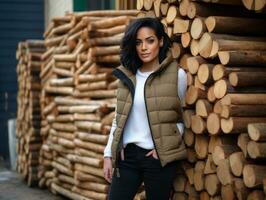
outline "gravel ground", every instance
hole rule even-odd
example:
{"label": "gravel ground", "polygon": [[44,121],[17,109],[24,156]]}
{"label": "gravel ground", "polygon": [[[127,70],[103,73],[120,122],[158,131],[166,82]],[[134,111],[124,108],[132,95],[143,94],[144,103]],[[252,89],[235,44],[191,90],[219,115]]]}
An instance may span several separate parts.
{"label": "gravel ground", "polygon": [[3,163],[0,158],[0,200],[64,200],[68,199],[60,196],[56,196],[51,193],[47,190],[45,190],[37,188],[29,188],[25,182],[22,179],[19,174],[13,171],[6,169]]}

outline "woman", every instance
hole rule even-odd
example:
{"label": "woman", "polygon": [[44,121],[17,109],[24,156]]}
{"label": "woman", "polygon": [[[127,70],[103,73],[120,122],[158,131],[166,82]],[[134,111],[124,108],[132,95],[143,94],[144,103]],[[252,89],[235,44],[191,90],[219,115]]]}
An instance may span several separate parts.
{"label": "woman", "polygon": [[128,26],[121,44],[121,61],[122,65],[114,70],[113,73],[119,80],[117,94],[117,103],[116,112],[109,138],[104,154],[104,176],[107,181],[111,183],[109,195],[109,200],[129,200],[133,199],[141,183],[144,182],[146,196],[148,200],[168,200],[169,198],[173,180],[177,170],[177,161],[186,158],[186,152],[181,133],[182,131],[182,123],[175,124],[181,121],[182,117],[181,108],[181,100],[184,96],[186,88],[186,75],[183,69],[178,69],[177,61],[173,61],[172,57],[169,51],[170,43],[170,39],[164,31],[164,27],[157,19],[151,18],[141,18],[136,20]]}

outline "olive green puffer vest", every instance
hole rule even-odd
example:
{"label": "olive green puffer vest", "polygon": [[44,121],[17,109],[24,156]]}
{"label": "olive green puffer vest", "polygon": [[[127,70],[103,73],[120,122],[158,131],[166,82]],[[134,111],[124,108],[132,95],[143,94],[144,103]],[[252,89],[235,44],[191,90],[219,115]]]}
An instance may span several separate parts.
{"label": "olive green puffer vest", "polygon": [[[148,121],[150,126],[152,136],[156,151],[162,166],[164,166],[172,161],[179,160],[186,158],[186,149],[179,131],[175,124],[181,121],[181,107],[177,92],[178,69],[177,64],[170,55],[160,64],[159,69],[152,73],[145,82],[144,91]],[[120,66],[113,71],[113,74],[120,80],[118,85],[117,96],[117,104],[116,117],[117,127],[114,132],[114,136],[112,144],[112,155],[113,163],[114,165],[118,154],[122,147],[122,137],[124,128],[128,117],[130,113],[134,96],[136,80],[135,75],[124,67]]]}

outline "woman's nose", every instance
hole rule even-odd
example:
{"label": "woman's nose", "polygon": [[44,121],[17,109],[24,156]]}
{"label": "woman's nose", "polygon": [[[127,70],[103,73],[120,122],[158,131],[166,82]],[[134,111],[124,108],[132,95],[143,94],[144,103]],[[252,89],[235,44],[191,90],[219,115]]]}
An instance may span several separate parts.
{"label": "woman's nose", "polygon": [[147,46],[145,42],[143,42],[142,45],[142,50],[146,50],[147,48]]}

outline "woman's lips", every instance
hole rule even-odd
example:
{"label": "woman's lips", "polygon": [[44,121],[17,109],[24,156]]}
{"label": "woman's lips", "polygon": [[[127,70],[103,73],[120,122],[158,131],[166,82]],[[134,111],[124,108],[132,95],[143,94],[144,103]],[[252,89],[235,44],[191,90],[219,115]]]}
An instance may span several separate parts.
{"label": "woman's lips", "polygon": [[142,57],[147,57],[151,54],[147,53],[145,54],[141,54]]}

